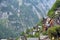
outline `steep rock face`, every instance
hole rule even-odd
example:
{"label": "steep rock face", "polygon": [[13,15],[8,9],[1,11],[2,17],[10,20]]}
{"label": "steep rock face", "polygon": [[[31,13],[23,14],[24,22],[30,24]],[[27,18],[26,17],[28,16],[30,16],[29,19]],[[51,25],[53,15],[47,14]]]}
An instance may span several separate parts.
{"label": "steep rock face", "polygon": [[16,33],[14,34],[20,34],[20,32],[27,28],[35,26],[36,24],[41,18],[46,17],[48,11],[52,6],[54,4],[55,0],[43,0],[45,1],[41,0],[0,0],[0,14],[1,16],[2,14],[1,19],[6,19],[7,20],[6,23],[6,27],[10,29]]}

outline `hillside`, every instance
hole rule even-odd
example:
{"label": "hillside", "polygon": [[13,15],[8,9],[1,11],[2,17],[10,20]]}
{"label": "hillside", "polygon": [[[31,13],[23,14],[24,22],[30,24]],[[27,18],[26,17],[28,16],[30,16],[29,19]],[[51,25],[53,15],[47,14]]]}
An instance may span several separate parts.
{"label": "hillside", "polygon": [[56,1],[50,10],[49,9],[48,15],[49,17],[54,18],[55,17],[55,13],[54,15],[56,9],[60,7],[60,0],[56,0]]}

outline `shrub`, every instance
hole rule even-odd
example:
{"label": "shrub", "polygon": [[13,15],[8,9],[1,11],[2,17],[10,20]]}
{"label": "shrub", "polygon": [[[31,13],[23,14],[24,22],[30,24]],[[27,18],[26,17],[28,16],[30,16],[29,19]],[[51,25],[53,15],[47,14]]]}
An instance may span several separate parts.
{"label": "shrub", "polygon": [[60,37],[60,26],[55,26],[48,29],[48,35],[51,40],[53,36],[55,38],[57,39],[57,37]]}
{"label": "shrub", "polygon": [[45,31],[41,33],[44,35],[48,35],[47,31]]}
{"label": "shrub", "polygon": [[20,35],[22,36],[26,33],[23,32],[22,31]]}

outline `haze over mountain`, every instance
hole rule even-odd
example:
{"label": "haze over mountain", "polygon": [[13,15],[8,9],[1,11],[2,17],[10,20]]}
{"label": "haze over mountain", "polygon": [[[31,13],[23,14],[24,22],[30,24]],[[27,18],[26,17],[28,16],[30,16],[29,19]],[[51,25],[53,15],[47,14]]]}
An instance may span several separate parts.
{"label": "haze over mountain", "polygon": [[38,23],[40,19],[44,17],[44,18],[47,17],[47,13],[52,6],[54,4],[55,0],[0,0],[0,21],[1,19],[5,28],[6,26],[6,28],[11,30],[17,35],[19,35],[21,31],[22,31],[27,28],[30,28],[36,25],[37,23],[37,21]]}

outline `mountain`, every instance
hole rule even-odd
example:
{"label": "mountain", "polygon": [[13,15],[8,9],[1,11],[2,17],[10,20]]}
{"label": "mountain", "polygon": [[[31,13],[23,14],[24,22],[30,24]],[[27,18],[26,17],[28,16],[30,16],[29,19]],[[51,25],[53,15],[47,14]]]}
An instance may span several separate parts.
{"label": "mountain", "polygon": [[[37,23],[37,21],[38,23],[40,19],[44,17],[44,18],[47,17],[47,13],[49,9],[50,9],[55,2],[55,0],[43,0],[45,1],[41,0],[0,0],[0,16],[1,14],[0,19],[1,20],[3,21],[3,25],[8,29],[12,30],[15,35],[19,36],[21,32],[25,30],[26,28],[30,28],[36,25]],[[1,24],[2,24],[2,23],[1,22]],[[13,36],[13,35],[12,34],[12,36]]]}

